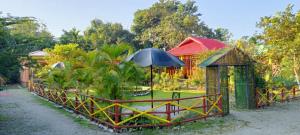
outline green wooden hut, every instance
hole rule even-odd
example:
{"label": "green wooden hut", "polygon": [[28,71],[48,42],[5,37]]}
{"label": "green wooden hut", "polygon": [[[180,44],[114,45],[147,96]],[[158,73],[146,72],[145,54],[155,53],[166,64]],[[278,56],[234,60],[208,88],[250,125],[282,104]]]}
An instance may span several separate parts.
{"label": "green wooden hut", "polygon": [[[210,57],[201,63],[199,66],[206,69],[206,94],[208,95],[221,94],[223,98],[222,99],[222,108],[225,115],[229,113],[229,108],[228,75],[228,66],[233,66],[234,68],[235,95],[237,108],[246,109],[250,109],[255,108],[255,90],[254,67],[254,62],[251,58],[238,48],[225,48],[220,50],[215,53]],[[211,100],[217,100],[213,96]]]}

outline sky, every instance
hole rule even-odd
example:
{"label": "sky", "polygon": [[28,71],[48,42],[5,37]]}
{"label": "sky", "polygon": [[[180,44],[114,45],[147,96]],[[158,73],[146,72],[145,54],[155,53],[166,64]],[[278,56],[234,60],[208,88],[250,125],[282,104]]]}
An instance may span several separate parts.
{"label": "sky", "polygon": [[[138,9],[143,9],[148,8],[159,0],[0,0],[0,9],[4,14],[9,13],[13,16],[29,16],[36,17],[38,20],[47,25],[48,30],[55,36],[58,37],[63,33],[62,29],[69,30],[74,27],[82,31],[86,29],[90,25],[90,21],[96,18],[103,20],[105,22],[121,23],[124,27],[124,28],[129,30],[133,20],[134,14]],[[203,15],[199,18],[206,23],[209,27],[214,28],[220,27],[229,29],[235,39],[241,38],[243,36],[250,36],[260,31],[256,26],[256,23],[260,21],[260,17],[273,15],[279,11],[283,11],[288,4],[294,4],[294,11],[300,10],[300,0],[195,0],[200,12]]]}

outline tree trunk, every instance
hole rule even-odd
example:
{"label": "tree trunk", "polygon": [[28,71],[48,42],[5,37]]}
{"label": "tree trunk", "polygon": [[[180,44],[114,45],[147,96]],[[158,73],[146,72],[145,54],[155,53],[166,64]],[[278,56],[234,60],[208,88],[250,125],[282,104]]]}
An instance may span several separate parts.
{"label": "tree trunk", "polygon": [[294,72],[296,81],[299,89],[300,89],[300,81],[299,78],[300,80],[299,75],[297,71],[299,70],[299,67],[297,65],[296,57],[295,53],[293,59],[294,65],[293,70]]}

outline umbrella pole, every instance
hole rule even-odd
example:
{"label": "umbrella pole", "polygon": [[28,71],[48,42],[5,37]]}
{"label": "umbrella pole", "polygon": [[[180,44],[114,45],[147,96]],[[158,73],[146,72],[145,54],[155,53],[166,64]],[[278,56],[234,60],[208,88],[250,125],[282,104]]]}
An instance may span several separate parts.
{"label": "umbrella pole", "polygon": [[153,65],[150,66],[151,70],[151,83],[150,81],[151,89],[151,106],[153,109],[153,75],[152,68],[153,70],[152,66]]}

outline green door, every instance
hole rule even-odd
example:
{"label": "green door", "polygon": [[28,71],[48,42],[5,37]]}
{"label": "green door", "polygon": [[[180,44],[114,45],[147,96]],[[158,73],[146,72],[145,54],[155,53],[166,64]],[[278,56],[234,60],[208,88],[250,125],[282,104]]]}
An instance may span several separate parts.
{"label": "green door", "polygon": [[247,76],[245,70],[246,72],[246,66],[235,66],[234,69],[235,87],[235,95],[236,107],[241,109],[245,109],[248,108],[248,102],[249,96],[247,88]]}

